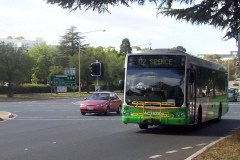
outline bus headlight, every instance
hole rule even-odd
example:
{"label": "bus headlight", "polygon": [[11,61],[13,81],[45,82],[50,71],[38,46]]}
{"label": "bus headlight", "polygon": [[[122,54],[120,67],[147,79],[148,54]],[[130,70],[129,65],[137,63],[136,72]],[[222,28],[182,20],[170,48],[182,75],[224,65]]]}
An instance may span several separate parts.
{"label": "bus headlight", "polygon": [[123,110],[123,115],[128,116],[132,115],[131,114],[131,112],[127,110],[125,110],[124,112]]}
{"label": "bus headlight", "polygon": [[186,116],[187,115],[183,112],[178,112],[180,113],[176,113],[176,117],[179,118],[185,118]]}

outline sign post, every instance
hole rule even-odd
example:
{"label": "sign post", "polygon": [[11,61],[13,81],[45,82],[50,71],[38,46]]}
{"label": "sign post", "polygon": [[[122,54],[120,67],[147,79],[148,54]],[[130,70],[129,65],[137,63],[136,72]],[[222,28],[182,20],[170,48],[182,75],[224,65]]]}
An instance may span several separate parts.
{"label": "sign post", "polygon": [[59,92],[61,89],[61,93],[63,90],[65,93],[67,86],[76,86],[76,76],[74,75],[53,75],[55,76],[51,76],[50,79],[50,85],[58,88]]}

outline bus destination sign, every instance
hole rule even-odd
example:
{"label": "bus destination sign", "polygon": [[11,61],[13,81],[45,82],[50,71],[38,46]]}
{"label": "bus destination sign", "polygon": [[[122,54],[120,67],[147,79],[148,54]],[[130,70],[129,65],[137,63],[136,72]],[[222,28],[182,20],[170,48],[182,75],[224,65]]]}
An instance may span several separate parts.
{"label": "bus destination sign", "polygon": [[184,67],[185,65],[185,56],[181,55],[130,55],[128,58],[128,67],[137,67],[150,68],[167,67]]}

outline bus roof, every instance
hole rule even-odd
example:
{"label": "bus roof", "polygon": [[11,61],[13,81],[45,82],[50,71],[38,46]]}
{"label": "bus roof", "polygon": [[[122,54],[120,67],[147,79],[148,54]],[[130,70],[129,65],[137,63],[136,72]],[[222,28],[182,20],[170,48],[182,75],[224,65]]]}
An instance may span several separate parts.
{"label": "bus roof", "polygon": [[[227,70],[227,68],[221,64],[210,61],[204,59],[190,54],[182,51],[181,50],[173,49],[152,49],[154,50],[143,51],[145,52],[137,53],[127,54],[127,57],[129,56],[136,55],[166,55],[170,54],[177,55],[185,55],[187,58],[187,63],[189,69],[190,65],[190,64],[202,67],[209,68],[216,70],[225,69],[226,72]],[[126,58],[127,61],[128,58]],[[126,67],[126,64],[125,65]]]}

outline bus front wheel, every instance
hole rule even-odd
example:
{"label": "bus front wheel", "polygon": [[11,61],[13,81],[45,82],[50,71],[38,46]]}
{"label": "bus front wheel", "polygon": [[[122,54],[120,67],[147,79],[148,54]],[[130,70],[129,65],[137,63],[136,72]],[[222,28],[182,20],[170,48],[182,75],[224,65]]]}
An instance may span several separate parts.
{"label": "bus front wheel", "polygon": [[142,129],[148,129],[148,125],[146,124],[139,124],[139,128]]}

